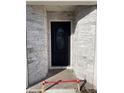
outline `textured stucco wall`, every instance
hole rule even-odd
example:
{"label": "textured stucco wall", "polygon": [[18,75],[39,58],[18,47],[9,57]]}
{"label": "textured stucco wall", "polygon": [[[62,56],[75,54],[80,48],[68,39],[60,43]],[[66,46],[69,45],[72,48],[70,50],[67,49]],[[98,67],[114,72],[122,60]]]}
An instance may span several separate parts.
{"label": "textured stucco wall", "polygon": [[80,6],[76,9],[75,14],[75,30],[73,36],[73,53],[72,57],[73,61],[72,60],[73,68],[75,73],[78,78],[82,79],[86,78],[89,84],[90,85],[92,85],[88,88],[96,88],[96,72],[95,67],[96,69],[95,60],[95,46],[96,30],[96,6]]}
{"label": "textured stucco wall", "polygon": [[48,69],[48,60],[47,55],[48,57],[47,50],[47,42],[46,21],[46,12],[43,6],[33,6],[35,5],[31,6],[27,5],[26,8],[26,22],[27,38],[27,72],[28,72],[27,74],[28,78],[27,83],[28,81],[28,86],[38,82],[39,81],[45,77],[47,73]]}

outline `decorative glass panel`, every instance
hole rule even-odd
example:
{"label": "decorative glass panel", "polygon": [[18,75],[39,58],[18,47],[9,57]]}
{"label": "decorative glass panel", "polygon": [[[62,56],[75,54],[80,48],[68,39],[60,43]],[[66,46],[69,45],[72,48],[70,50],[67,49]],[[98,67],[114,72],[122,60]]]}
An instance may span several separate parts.
{"label": "decorative glass panel", "polygon": [[57,49],[59,49],[59,50],[64,48],[64,30],[62,28],[58,28],[56,36],[56,41]]}

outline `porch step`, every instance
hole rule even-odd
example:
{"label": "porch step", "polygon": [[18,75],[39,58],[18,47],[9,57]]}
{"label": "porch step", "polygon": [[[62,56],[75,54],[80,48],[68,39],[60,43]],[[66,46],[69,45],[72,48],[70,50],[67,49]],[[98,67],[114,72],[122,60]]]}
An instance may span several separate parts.
{"label": "porch step", "polygon": [[49,90],[44,93],[80,93],[78,92],[74,89],[51,89],[53,90]]}
{"label": "porch step", "polygon": [[[80,93],[74,89],[52,89],[50,90],[45,91],[45,93]],[[33,90],[31,91],[26,91],[26,93],[42,93],[41,90]]]}

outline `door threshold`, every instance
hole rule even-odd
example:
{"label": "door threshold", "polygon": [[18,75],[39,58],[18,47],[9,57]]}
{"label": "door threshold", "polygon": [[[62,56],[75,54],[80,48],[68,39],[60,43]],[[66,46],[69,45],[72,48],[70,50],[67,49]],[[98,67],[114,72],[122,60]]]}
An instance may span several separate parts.
{"label": "door threshold", "polygon": [[62,67],[56,66],[58,67],[50,67],[50,69],[72,69],[72,67],[68,66]]}

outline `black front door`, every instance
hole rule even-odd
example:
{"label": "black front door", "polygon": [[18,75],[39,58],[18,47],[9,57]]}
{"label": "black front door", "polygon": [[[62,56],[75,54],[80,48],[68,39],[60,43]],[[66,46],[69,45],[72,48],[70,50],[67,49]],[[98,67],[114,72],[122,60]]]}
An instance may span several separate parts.
{"label": "black front door", "polygon": [[70,59],[70,31],[71,23],[69,22],[51,22],[51,41],[52,47],[51,45],[52,49],[52,66],[66,66],[70,65],[70,61],[69,63]]}

